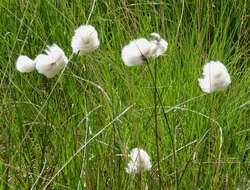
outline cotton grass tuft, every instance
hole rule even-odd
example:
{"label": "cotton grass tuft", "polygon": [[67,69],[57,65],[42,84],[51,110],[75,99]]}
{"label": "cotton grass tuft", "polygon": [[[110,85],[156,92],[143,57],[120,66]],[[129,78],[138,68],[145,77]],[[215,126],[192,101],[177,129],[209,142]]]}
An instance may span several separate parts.
{"label": "cotton grass tuft", "polygon": [[93,26],[89,25],[82,25],[74,31],[76,32],[72,38],[71,45],[74,53],[79,53],[79,55],[85,55],[92,52],[93,51],[97,48],[99,47],[100,43],[98,38],[98,34],[96,30]]}
{"label": "cotton grass tuft", "polygon": [[16,62],[16,69],[20,72],[24,73],[28,72],[32,72],[35,68],[35,62],[33,60],[26,56],[20,55],[22,56],[19,56]]}
{"label": "cotton grass tuft", "polygon": [[36,65],[36,68],[39,73],[44,75],[48,78],[52,78],[53,77],[68,63],[68,59],[65,55],[62,49],[55,44],[51,45],[53,46],[47,46],[47,50],[45,52],[48,54],[40,54],[36,57],[35,61]]}
{"label": "cotton grass tuft", "polygon": [[157,58],[157,57],[161,55],[166,51],[168,47],[168,42],[161,38],[161,36],[157,33],[151,33],[150,35],[153,39],[150,41],[144,38],[141,38],[133,40],[127,45],[122,49],[121,57],[126,66],[135,66],[140,65],[146,60],[151,57]]}
{"label": "cotton grass tuft", "polygon": [[126,171],[129,174],[134,174],[139,173],[143,171],[147,171],[151,169],[152,166],[150,162],[150,158],[146,151],[142,150],[144,149],[135,148],[134,149],[133,148],[128,156],[132,159],[131,160],[128,164],[128,168],[127,166]]}
{"label": "cotton grass tuft", "polygon": [[152,56],[155,58],[163,54],[167,50],[168,46],[168,42],[166,40],[162,39],[160,35],[157,33],[151,33],[150,36],[154,38],[155,38],[155,40],[151,40],[150,42],[153,50],[154,50]]}
{"label": "cotton grass tuft", "polygon": [[147,39],[143,38],[140,38],[132,41],[122,49],[122,53],[121,55],[122,59],[127,66],[135,66],[140,65],[147,59],[152,55],[152,47],[150,43]]}
{"label": "cotton grass tuft", "polygon": [[231,82],[230,76],[228,72],[226,67],[219,61],[211,61],[205,65],[203,69],[203,78],[199,78],[198,81],[200,86],[202,90],[203,91],[207,93],[212,93],[212,92],[225,90],[227,87]]}

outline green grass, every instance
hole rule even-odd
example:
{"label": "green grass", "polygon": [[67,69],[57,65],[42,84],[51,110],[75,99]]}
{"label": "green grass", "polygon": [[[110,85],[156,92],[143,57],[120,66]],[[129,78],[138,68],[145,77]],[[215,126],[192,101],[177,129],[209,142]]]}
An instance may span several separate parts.
{"label": "green grass", "polygon": [[[49,45],[57,43],[69,58],[72,52],[70,44],[75,28],[87,21],[93,2],[77,0],[69,1],[43,0],[33,1],[24,0],[20,1],[2,0],[0,4],[0,133],[0,189],[56,189],[130,189],[169,189],[249,189],[249,174],[248,170],[250,162],[249,149],[249,65],[249,27],[246,0],[235,0],[208,1],[194,0],[178,1],[159,0],[153,1],[133,1],[97,0],[96,4],[89,23],[97,28],[101,45],[96,51],[86,56],[74,56],[59,79],[60,74],[49,80],[35,72],[24,74],[18,72],[15,68],[15,61],[20,54],[34,58]],[[150,32],[158,32],[168,41],[169,47],[164,57],[149,60],[148,68],[146,64],[136,67],[126,67],[121,59],[121,48],[134,38],[149,37]],[[226,91],[205,95],[198,86],[197,78],[201,77],[203,64],[211,60],[219,60],[227,66],[232,82]],[[150,155],[153,166],[151,170],[132,177],[125,172],[128,161],[127,155],[133,147],[141,147]],[[157,83],[160,99],[154,104],[154,81],[150,74],[149,69],[153,72],[157,63]],[[155,128],[155,104],[157,109],[158,155]],[[163,115],[161,103],[166,114],[167,122]],[[169,126],[174,141],[170,140]]]}

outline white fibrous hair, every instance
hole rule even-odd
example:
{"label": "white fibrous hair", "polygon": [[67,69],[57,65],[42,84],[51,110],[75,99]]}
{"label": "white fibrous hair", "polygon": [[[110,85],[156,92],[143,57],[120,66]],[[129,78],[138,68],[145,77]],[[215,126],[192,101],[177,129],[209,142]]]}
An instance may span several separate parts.
{"label": "white fibrous hair", "polygon": [[35,60],[36,66],[37,71],[41,74],[45,75],[47,78],[51,78],[55,76],[68,62],[68,58],[65,55],[62,49],[55,44],[51,45],[53,46],[47,46],[47,50],[45,52],[48,54],[41,54],[37,56]]}
{"label": "white fibrous hair", "polygon": [[132,41],[122,49],[122,53],[121,56],[124,63],[128,66],[135,66],[140,65],[151,56],[155,58],[161,55],[166,51],[168,47],[168,42],[161,38],[161,36],[157,33],[151,33],[150,36],[155,39],[154,40],[148,41],[148,40],[144,38],[140,38]]}
{"label": "white fibrous hair", "polygon": [[202,90],[203,91],[207,93],[211,93],[215,91],[221,91],[226,89],[227,87],[231,82],[230,76],[228,72],[226,67],[219,61],[211,61],[205,65],[203,69],[203,78],[199,78],[198,81],[200,86]]}
{"label": "white fibrous hair", "polygon": [[160,34],[153,32],[155,33],[151,33],[150,35],[151,37],[157,39],[155,40],[160,41],[161,37]]}
{"label": "white fibrous hair", "polygon": [[20,72],[32,72],[35,68],[35,62],[33,60],[26,56],[20,55],[22,56],[19,56],[16,62],[16,69]]}
{"label": "white fibrous hair", "polygon": [[89,25],[82,25],[74,31],[76,32],[72,38],[71,45],[74,53],[79,53],[79,55],[85,55],[95,50],[100,44],[98,37],[98,34],[96,30],[93,26]]}
{"label": "white fibrous hair", "polygon": [[157,33],[151,33],[150,36],[154,38],[155,38],[155,40],[151,40],[150,42],[152,47],[152,56],[155,58],[161,55],[167,50],[168,46],[168,42],[161,38],[161,36]]}
{"label": "white fibrous hair", "polygon": [[150,43],[147,39],[143,38],[140,38],[132,41],[122,49],[121,57],[125,64],[125,65],[129,66],[133,66],[140,65],[147,59],[152,55],[152,47]]}
{"label": "white fibrous hair", "polygon": [[146,151],[142,150],[144,149],[134,148],[134,150],[133,148],[128,156],[132,159],[131,160],[128,164],[128,168],[127,166],[126,171],[128,174],[132,174],[141,173],[139,172],[150,170],[152,166],[150,162],[150,158]]}

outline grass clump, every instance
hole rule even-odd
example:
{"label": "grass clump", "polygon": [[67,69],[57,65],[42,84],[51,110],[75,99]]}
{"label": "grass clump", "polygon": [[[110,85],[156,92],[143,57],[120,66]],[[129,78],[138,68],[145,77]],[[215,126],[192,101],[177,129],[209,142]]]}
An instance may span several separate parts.
{"label": "grass clump", "polygon": [[[0,185],[1,189],[158,189],[237,189],[249,189],[249,123],[248,119],[249,53],[247,14],[247,1],[229,1],[223,0],[219,2],[201,1],[186,1],[176,2],[159,0],[155,1],[96,1],[91,17],[89,17],[93,2],[44,0],[34,1],[17,1],[1,0],[0,5],[0,16],[1,20],[0,41],[0,80]],[[62,48],[69,60],[66,69],[49,80],[38,72],[20,73],[15,69],[15,63],[19,55],[26,55],[33,59],[49,45],[55,44]],[[168,43],[168,48],[164,55],[157,58],[149,58],[145,64],[137,67],[125,67],[121,57],[122,48],[133,39],[147,37],[153,32],[158,32]],[[225,91],[205,94],[201,91],[197,80],[202,74],[202,66],[211,60],[219,60],[225,64],[231,77],[231,83]],[[71,41],[75,29],[88,21],[98,32],[100,46],[93,53],[83,56],[72,55]],[[152,166],[152,170],[131,176],[125,170],[129,161],[128,154],[135,146],[144,150],[149,154]],[[157,132],[155,125],[157,120]]]}

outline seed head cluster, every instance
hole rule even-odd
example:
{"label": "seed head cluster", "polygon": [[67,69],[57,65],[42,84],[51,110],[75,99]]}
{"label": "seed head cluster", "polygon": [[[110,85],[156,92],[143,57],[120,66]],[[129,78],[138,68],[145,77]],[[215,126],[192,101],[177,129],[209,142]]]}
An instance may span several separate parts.
{"label": "seed head cluster", "polygon": [[[53,46],[48,46],[44,54],[40,54],[33,60],[28,57],[23,55],[19,56],[16,62],[16,68],[19,72],[26,73],[31,72],[36,69],[40,73],[48,78],[52,78],[57,75],[60,70],[66,66],[69,61],[63,50],[56,44],[51,45]],[[97,49],[100,43],[98,38],[98,34],[96,30],[93,26],[89,25],[82,25],[75,30],[75,34],[72,38],[71,44],[73,51],[73,53],[81,55],[85,55],[90,53]]]}

